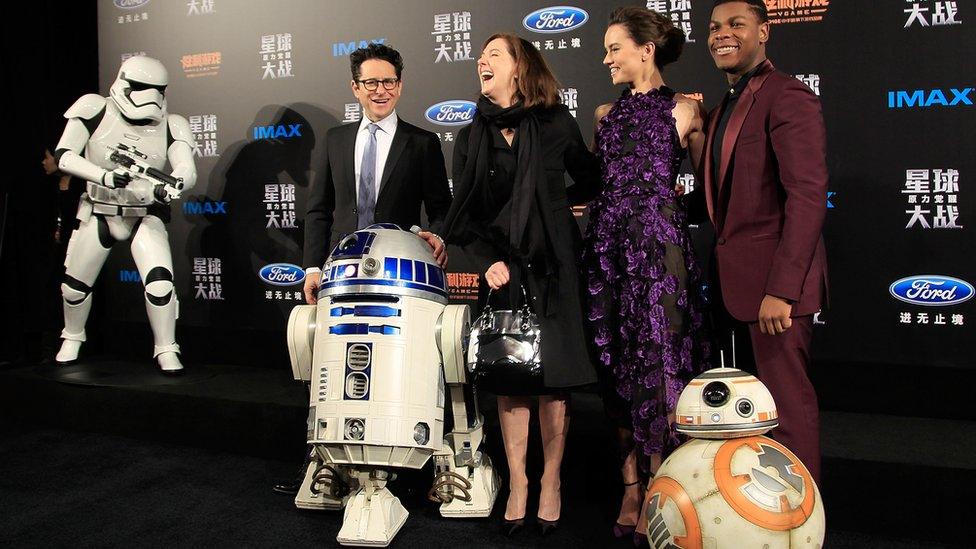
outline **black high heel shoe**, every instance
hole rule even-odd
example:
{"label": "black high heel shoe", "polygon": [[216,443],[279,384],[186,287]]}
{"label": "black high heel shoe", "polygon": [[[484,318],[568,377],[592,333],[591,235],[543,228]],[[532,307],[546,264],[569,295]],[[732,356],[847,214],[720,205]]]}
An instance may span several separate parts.
{"label": "black high heel shoe", "polygon": [[543,519],[537,517],[537,519],[542,537],[546,537],[552,533],[557,529],[559,521],[558,519],[551,521]]}
{"label": "black high heel shoe", "polygon": [[501,531],[504,536],[511,538],[524,528],[525,521],[524,517],[522,518],[510,520],[502,518]]}
{"label": "black high heel shoe", "polygon": [[[627,525],[616,522],[612,531],[614,537],[618,539],[634,536],[637,524]],[[641,480],[639,479],[630,483],[624,483],[623,486],[628,487],[640,484]]]}

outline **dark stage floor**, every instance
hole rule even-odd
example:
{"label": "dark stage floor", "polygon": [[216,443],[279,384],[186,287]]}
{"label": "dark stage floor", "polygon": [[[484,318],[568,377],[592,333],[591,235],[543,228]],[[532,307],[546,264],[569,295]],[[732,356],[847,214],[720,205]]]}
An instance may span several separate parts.
{"label": "dark stage floor", "polygon": [[[199,365],[185,382],[134,386],[81,386],[52,381],[49,371],[32,367],[0,371],[0,545],[13,546],[247,545],[252,546],[334,545],[341,514],[298,511],[289,497],[272,493],[270,486],[293,473],[302,450],[305,406],[302,387],[282,372],[259,368]],[[823,420],[824,460],[823,490],[829,530],[827,547],[890,548],[971,546],[972,523],[965,502],[976,487],[976,422],[928,419],[825,411]],[[393,547],[435,547],[529,545],[604,547],[615,544],[610,534],[620,491],[613,442],[598,399],[592,394],[574,394],[572,423],[563,474],[563,518],[557,534],[544,540],[532,530],[511,541],[498,534],[497,522],[504,503],[496,505],[495,517],[487,520],[444,520],[424,497],[431,477],[429,471],[405,473],[390,486],[412,514]],[[503,462],[494,410],[486,410],[490,454]],[[148,364],[110,364],[103,360],[100,370],[147,368]],[[530,470],[540,470],[538,446],[530,450]]]}

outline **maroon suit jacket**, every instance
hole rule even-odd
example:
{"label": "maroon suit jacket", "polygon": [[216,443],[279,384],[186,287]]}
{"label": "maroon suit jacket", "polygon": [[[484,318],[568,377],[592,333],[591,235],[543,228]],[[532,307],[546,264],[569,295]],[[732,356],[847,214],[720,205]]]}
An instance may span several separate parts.
{"label": "maroon suit jacket", "polygon": [[825,130],[819,98],[800,81],[779,71],[767,60],[751,79],[739,98],[729,119],[724,137],[717,182],[713,176],[712,137],[721,114],[721,105],[709,113],[703,176],[706,206],[716,232],[715,252],[723,299],[730,314],[742,322],[756,322],[761,301],[766,293],[793,301],[793,317],[813,314],[821,308],[826,294],[826,256],[821,231],[825,216],[828,180]]}

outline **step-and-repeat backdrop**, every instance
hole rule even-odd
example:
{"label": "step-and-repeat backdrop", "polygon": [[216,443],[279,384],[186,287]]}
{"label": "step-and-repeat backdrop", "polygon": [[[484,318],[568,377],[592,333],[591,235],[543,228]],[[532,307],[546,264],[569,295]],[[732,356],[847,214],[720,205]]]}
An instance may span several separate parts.
{"label": "step-and-repeat backdrop", "polygon": [[[371,41],[397,47],[406,61],[398,116],[440,135],[449,173],[455,137],[470,117],[479,87],[475,63],[485,38],[498,31],[516,32],[539,47],[561,82],[563,101],[576,116],[584,136],[592,136],[594,108],[619,96],[603,63],[603,37],[610,10],[626,2],[589,1],[561,4],[519,0],[340,1],[182,0],[100,0],[99,5],[100,92],[106,94],[123,59],[140,53],[160,59],[170,71],[169,110],[187,117],[196,138],[197,185],[174,205],[170,230],[181,309],[180,325],[203,329],[210,326],[281,338],[290,308],[302,302],[300,276],[291,284],[261,274],[269,264],[301,265],[305,203],[310,185],[322,176],[325,132],[334,125],[358,123],[363,112],[350,91],[349,52]],[[975,367],[970,324],[976,324],[976,263],[974,195],[969,186],[976,176],[974,127],[976,10],[973,0],[766,0],[772,22],[769,57],[779,69],[796,76],[821,97],[827,128],[831,179],[825,233],[830,264],[830,307],[817,316],[817,355],[820,359]],[[712,0],[651,0],[636,3],[667,14],[688,34],[682,59],[667,68],[665,79],[672,88],[715,106],[727,88],[724,75],[714,67],[706,46]],[[109,315],[119,322],[145,322],[140,281],[128,250],[119,245],[103,271]],[[479,277],[459,250],[452,249],[448,277],[454,299],[474,303]],[[687,188],[697,186],[689,165],[680,177]],[[699,227],[699,241],[706,241],[709,227]]]}

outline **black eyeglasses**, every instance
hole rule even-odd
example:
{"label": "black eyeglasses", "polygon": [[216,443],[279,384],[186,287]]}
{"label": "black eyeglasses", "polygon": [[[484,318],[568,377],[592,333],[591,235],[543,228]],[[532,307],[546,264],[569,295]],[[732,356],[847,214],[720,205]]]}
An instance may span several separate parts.
{"label": "black eyeglasses", "polygon": [[399,82],[399,78],[388,78],[380,80],[375,79],[361,80],[357,80],[357,83],[362,85],[367,91],[376,91],[380,83],[382,83],[384,90],[393,90]]}

